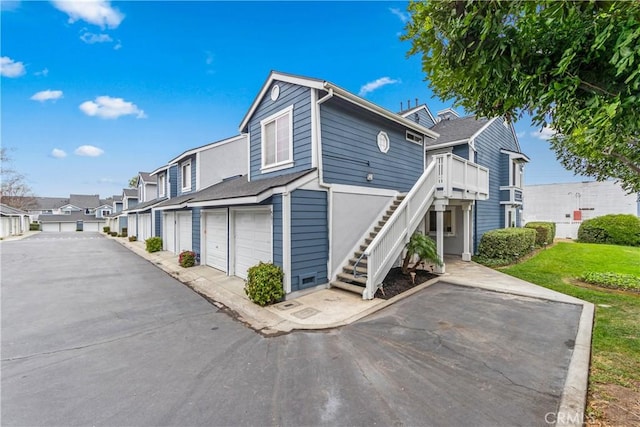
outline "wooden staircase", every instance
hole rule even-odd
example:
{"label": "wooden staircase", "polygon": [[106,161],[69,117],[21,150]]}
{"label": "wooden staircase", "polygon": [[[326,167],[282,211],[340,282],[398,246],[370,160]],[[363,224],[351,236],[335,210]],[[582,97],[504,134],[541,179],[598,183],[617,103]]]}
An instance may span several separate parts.
{"label": "wooden staircase", "polygon": [[356,293],[362,296],[366,286],[367,280],[367,257],[363,257],[363,253],[395,211],[404,199],[405,195],[400,195],[395,198],[388,209],[372,229],[359,248],[342,268],[342,272],[337,274],[336,280],[329,283],[331,287],[337,288]]}

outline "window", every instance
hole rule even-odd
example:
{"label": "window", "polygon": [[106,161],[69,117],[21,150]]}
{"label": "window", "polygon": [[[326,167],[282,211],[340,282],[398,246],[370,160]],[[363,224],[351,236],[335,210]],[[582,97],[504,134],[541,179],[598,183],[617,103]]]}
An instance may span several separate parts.
{"label": "window", "polygon": [[191,190],[191,162],[190,160],[181,164],[181,185],[182,191],[187,191]]}
{"label": "window", "polygon": [[262,169],[281,168],[291,167],[293,162],[292,155],[293,150],[292,119],[293,105],[286,109],[275,114],[261,121],[262,163]]}
{"label": "window", "polygon": [[159,197],[163,197],[165,196],[166,186],[166,175],[163,173],[158,175],[158,193]]}
{"label": "window", "polygon": [[382,131],[381,130],[377,136],[377,145],[381,152],[386,153],[388,152],[390,145],[389,137],[388,136],[386,132]]}
{"label": "window", "polygon": [[423,140],[423,138],[421,135],[411,131],[407,130],[406,133],[406,140],[412,142],[422,144]]}
{"label": "window", "polygon": [[[443,213],[443,231],[446,236],[455,236],[455,216],[453,210],[445,210]],[[437,215],[436,211],[431,210],[433,211],[429,211],[428,222],[428,229],[430,235],[435,235],[437,232]]]}
{"label": "window", "polygon": [[522,188],[522,184],[523,166],[520,162],[515,161],[511,161],[511,186],[517,187],[518,188]]}

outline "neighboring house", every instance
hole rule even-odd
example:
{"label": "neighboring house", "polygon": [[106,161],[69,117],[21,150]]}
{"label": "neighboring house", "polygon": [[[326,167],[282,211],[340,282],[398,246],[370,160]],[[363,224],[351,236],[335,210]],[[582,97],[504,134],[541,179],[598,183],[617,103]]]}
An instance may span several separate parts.
{"label": "neighboring house", "polygon": [[[75,231],[91,231],[95,232],[100,231],[105,224],[104,212],[110,212],[109,206],[104,204],[100,199],[98,195],[85,195],[71,194],[68,199],[59,199],[63,204],[59,206],[51,205],[53,209],[41,209],[42,213],[38,217],[42,231],[52,232]],[[47,202],[57,199],[57,198],[35,198],[40,203],[42,199]],[[44,205],[39,204],[39,209]]]}
{"label": "neighboring house", "polygon": [[20,235],[29,230],[30,218],[28,212],[0,203],[0,238],[4,238],[6,237]]}
{"label": "neighboring house", "polygon": [[[272,72],[240,124],[240,132],[246,136],[247,169],[243,176],[229,178],[210,186],[198,185],[198,171],[216,170],[210,162],[186,152],[169,163],[177,165],[178,195],[158,205],[163,211],[163,239],[165,248],[177,252],[188,248],[199,255],[202,263],[245,279],[249,267],[261,261],[272,262],[283,268],[286,293],[330,285],[357,292],[370,299],[391,267],[397,263],[406,243],[415,230],[433,230],[441,256],[445,253],[445,234],[450,250],[470,261],[477,230],[486,225],[475,214],[476,202],[489,200],[489,186],[495,187],[494,228],[502,227],[506,210],[499,203],[501,187],[509,191],[518,184],[502,180],[501,162],[508,169],[510,157],[524,160],[517,145],[511,145],[500,134],[514,131],[499,120],[488,120],[456,140],[441,141],[439,132],[429,129],[440,123],[425,107],[396,115],[327,81]],[[493,150],[478,156],[478,160],[497,165],[496,178],[490,177],[488,168],[474,164],[470,151]],[[237,158],[220,155],[211,158],[230,166]],[[434,155],[427,151],[432,146],[441,151]],[[448,241],[455,236],[455,246]]]}
{"label": "neighboring house", "polygon": [[138,240],[143,241],[152,236],[153,236],[153,227],[152,208],[163,200],[158,198],[157,178],[155,175],[145,172],[139,172],[137,182],[138,204],[127,209],[128,236],[135,236]]}
{"label": "neighboring house", "polygon": [[106,221],[104,225],[109,227],[113,231],[117,231],[119,227],[119,218],[122,211],[122,195],[115,195],[110,198],[111,200],[111,213],[105,217]]}
{"label": "neighboring house", "polygon": [[61,207],[66,205],[70,203],[70,198],[46,197],[35,197],[34,200],[35,202],[33,207],[26,210],[28,213],[32,222],[34,222],[38,220],[39,215],[44,214],[62,214]]}
{"label": "neighboring house", "polygon": [[526,204],[524,214],[527,222],[536,221],[547,221],[556,223],[556,237],[576,239],[580,224],[585,220],[608,214],[629,214],[640,216],[640,194],[626,193],[619,184],[613,181],[589,182],[557,183],[525,186],[524,193]]}
{"label": "neighboring house", "polygon": [[225,179],[246,174],[248,165],[247,136],[240,135],[188,150],[168,162],[168,165],[152,173],[158,177],[158,196],[166,199],[152,207],[154,224],[152,224],[155,235],[163,236],[163,249],[177,254],[185,250],[193,250],[200,256],[201,226],[201,208],[188,205],[189,200],[196,196],[199,191],[221,182]]}

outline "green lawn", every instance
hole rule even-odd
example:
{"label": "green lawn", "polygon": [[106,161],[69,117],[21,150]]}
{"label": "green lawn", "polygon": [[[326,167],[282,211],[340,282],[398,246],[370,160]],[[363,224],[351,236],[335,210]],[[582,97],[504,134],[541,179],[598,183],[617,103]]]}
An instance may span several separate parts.
{"label": "green lawn", "polygon": [[596,289],[578,285],[574,279],[587,271],[623,273],[640,276],[640,248],[622,246],[561,242],[518,264],[500,269],[502,272],[562,293],[570,295],[595,304],[596,308],[592,345],[592,360],[590,376],[591,393],[601,384],[617,384],[640,392],[640,294],[604,289]]}

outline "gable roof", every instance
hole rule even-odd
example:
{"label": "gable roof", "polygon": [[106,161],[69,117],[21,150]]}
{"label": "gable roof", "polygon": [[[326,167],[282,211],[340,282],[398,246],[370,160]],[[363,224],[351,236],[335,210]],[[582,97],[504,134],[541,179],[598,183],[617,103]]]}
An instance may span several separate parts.
{"label": "gable roof", "polygon": [[485,118],[477,118],[474,116],[468,116],[466,117],[448,120],[442,120],[436,123],[432,128],[435,131],[440,135],[435,141],[427,141],[427,146],[437,146],[445,144],[462,143],[466,142],[491,121]]}
{"label": "gable roof", "polygon": [[57,209],[69,203],[69,198],[49,197],[36,197],[35,199],[36,207],[32,210],[52,210]]}
{"label": "gable roof", "polygon": [[37,217],[39,221],[44,223],[55,222],[75,222],[80,220],[84,222],[102,222],[103,220],[92,215],[85,215],[83,211],[75,211],[68,214],[41,214]]}
{"label": "gable roof", "polygon": [[126,210],[125,212],[130,213],[141,212],[150,210],[151,208],[156,206],[165,201],[169,199],[165,197],[157,199],[156,199],[142,203],[139,204],[131,208]]}
{"label": "gable roof", "polygon": [[0,215],[5,216],[21,216],[28,215],[28,213],[24,211],[4,204],[0,203]]}
{"label": "gable roof", "polygon": [[[220,140],[187,150],[182,153],[168,162],[169,165],[178,162],[186,157],[197,153],[198,152],[230,143],[236,141],[240,139],[244,139],[247,137],[242,134],[240,135],[235,135],[235,136]],[[169,167],[168,165],[157,169],[151,173],[152,175],[156,174],[161,171],[166,169]]]}
{"label": "gable roof", "polygon": [[139,179],[141,179],[144,183],[149,184],[156,184],[156,182],[153,178],[150,173],[144,172],[139,172]]}
{"label": "gable roof", "polygon": [[123,196],[125,196],[129,198],[137,198],[138,196],[138,191],[137,189],[127,188],[125,189],[123,189]]}
{"label": "gable roof", "polygon": [[[398,113],[400,115],[406,118],[407,117],[414,113],[419,111],[422,109],[424,109],[430,118],[433,123],[436,123],[436,119],[434,117],[426,104],[421,104],[416,107],[404,110]],[[431,129],[433,130],[433,126]]]}
{"label": "gable roof", "polygon": [[327,91],[332,96],[337,96],[358,106],[371,112],[435,139],[439,134],[406,118],[381,107],[342,88],[327,81],[273,71],[271,72],[261,89],[259,93],[254,100],[239,126],[240,132],[244,132],[251,118],[274,80],[282,81],[311,88]]}
{"label": "gable roof", "polygon": [[97,207],[100,203],[99,195],[87,195],[71,194],[69,204],[82,208],[93,208]]}

